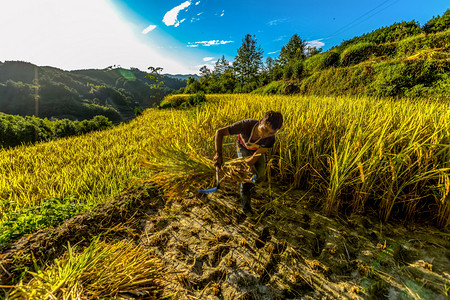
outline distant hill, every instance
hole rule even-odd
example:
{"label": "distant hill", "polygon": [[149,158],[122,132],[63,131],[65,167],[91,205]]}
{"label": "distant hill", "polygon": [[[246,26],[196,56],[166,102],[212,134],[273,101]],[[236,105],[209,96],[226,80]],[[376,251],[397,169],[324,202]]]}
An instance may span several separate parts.
{"label": "distant hill", "polygon": [[103,115],[116,122],[130,119],[134,117],[135,108],[147,108],[159,103],[163,96],[186,87],[186,80],[176,78],[166,75],[160,75],[158,80],[165,83],[159,88],[151,88],[156,81],[144,76],[148,74],[135,68],[130,69],[116,68],[78,70],[74,71],[65,71],[57,68],[46,66],[37,66],[28,62],[16,61],[6,61],[0,64],[0,112],[23,116],[36,115],[42,118],[66,118],[74,120],[90,119],[96,115]]}
{"label": "distant hill", "polygon": [[173,74],[175,75],[169,74],[162,74],[165,76],[178,79],[184,80],[188,80],[189,77],[191,77],[197,80],[199,79],[199,76],[195,74],[189,74],[185,75],[181,74]]}

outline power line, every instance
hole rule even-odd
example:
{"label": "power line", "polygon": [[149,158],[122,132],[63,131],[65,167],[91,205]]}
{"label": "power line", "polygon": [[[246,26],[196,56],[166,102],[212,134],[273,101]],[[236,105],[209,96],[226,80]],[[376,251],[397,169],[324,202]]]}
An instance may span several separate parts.
{"label": "power line", "polygon": [[347,30],[354,27],[355,26],[360,24],[379,13],[385,10],[398,2],[399,0],[395,1],[389,5],[377,11],[375,11],[387,3],[392,0],[385,0],[385,1],[378,5],[374,8],[368,11],[337,30],[333,33],[327,37],[322,40],[324,40],[329,39],[335,36],[339,33],[345,32]]}

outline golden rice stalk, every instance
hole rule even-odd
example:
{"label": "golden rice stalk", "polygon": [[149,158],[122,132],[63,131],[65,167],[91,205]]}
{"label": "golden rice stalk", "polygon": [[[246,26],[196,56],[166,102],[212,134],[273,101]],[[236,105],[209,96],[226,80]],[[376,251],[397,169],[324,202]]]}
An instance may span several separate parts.
{"label": "golden rice stalk", "polygon": [[20,282],[10,294],[9,299],[107,299],[118,298],[122,294],[132,294],[150,299],[156,299],[161,298],[164,287],[165,274],[161,261],[154,256],[151,251],[139,245],[135,246],[132,242],[122,241],[112,244],[101,242],[96,239],[83,251],[78,253],[69,245],[67,253],[60,258],[55,260],[55,263],[44,270],[40,270],[36,273],[30,272],[33,277],[28,283]]}
{"label": "golden rice stalk", "polygon": [[[183,196],[190,191],[195,191],[199,189],[204,189],[215,186],[215,167],[212,160],[199,154],[192,150],[188,153],[179,149],[164,147],[158,151],[159,155],[155,157],[150,151],[147,151],[146,158],[142,160],[141,165],[154,173],[144,182],[152,182],[159,185],[170,199]],[[238,158],[225,162],[219,173],[220,181],[222,186],[227,186],[250,179],[252,175],[248,166],[243,159]]]}

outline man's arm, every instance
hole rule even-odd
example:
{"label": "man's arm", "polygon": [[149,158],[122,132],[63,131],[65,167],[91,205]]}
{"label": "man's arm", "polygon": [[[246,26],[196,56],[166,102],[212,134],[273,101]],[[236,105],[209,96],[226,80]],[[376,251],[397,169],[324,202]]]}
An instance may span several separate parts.
{"label": "man's arm", "polygon": [[215,147],[216,153],[214,157],[214,165],[217,167],[221,168],[223,161],[222,151],[223,139],[224,136],[230,135],[228,128],[229,127],[225,127],[218,129],[215,134]]}
{"label": "man's arm", "polygon": [[262,155],[268,152],[269,148],[264,148],[260,147],[262,148],[258,148],[255,153],[251,156],[245,159],[245,162],[251,167],[255,164]]}

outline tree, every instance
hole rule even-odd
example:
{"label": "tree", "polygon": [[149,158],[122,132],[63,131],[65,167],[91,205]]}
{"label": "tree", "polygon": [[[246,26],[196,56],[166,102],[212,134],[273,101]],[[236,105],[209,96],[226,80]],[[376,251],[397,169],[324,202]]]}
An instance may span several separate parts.
{"label": "tree", "polygon": [[238,52],[233,63],[233,67],[237,76],[238,80],[244,85],[255,82],[262,67],[262,63],[263,51],[257,43],[255,36],[252,37],[249,33],[244,38],[242,42],[242,46],[238,50]]}
{"label": "tree", "polygon": [[160,71],[161,73],[163,69],[162,67],[153,67],[151,66],[147,69],[151,71],[150,72],[149,74],[145,75],[145,77],[155,81],[155,83],[150,86],[151,89],[155,89],[157,94],[157,101],[161,101],[161,90],[160,88],[164,83],[159,75]]}
{"label": "tree", "polygon": [[318,54],[322,52],[322,48],[318,48],[314,46],[307,46],[306,49],[305,57],[307,57],[308,58]]}
{"label": "tree", "polygon": [[295,60],[302,60],[306,58],[305,51],[307,46],[306,42],[301,39],[298,35],[299,34],[294,34],[286,45],[282,47],[279,57],[279,62],[283,65],[289,64]]}
{"label": "tree", "polygon": [[207,66],[203,66],[199,69],[200,75],[200,77],[206,79],[204,80],[209,80],[211,75],[211,71]]}
{"label": "tree", "polygon": [[190,94],[194,94],[202,90],[200,83],[194,78],[190,76],[189,75],[186,86],[184,89],[184,93]]}
{"label": "tree", "polygon": [[438,17],[434,17],[430,20],[423,26],[423,30],[424,30],[426,34],[433,33],[446,30],[446,29],[450,28],[450,10],[447,10],[441,18],[438,14]]}
{"label": "tree", "polygon": [[281,66],[280,65],[278,60],[271,57],[267,57],[266,60],[264,73],[265,73],[266,80],[271,81],[273,81],[280,80],[283,74],[283,70]]}
{"label": "tree", "polygon": [[211,70],[206,66],[204,66],[199,69],[200,75],[199,82],[201,86],[201,87],[205,92],[209,92],[208,90],[213,80]]}
{"label": "tree", "polygon": [[213,73],[217,76],[220,77],[223,73],[224,75],[225,70],[229,68],[229,62],[225,59],[224,54],[221,59],[218,59],[215,65]]}

